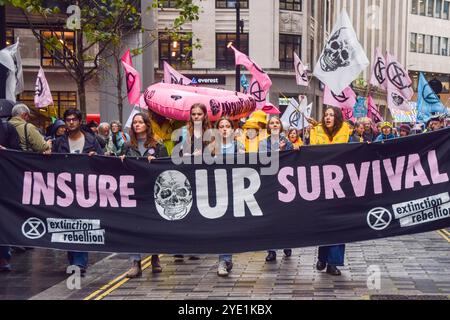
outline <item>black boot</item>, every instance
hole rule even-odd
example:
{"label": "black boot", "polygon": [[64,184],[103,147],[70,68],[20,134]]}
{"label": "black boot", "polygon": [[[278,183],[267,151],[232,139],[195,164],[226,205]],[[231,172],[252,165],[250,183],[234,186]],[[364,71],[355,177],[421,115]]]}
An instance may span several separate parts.
{"label": "black boot", "polygon": [[327,268],[326,273],[327,273],[334,276],[339,276],[341,275],[341,271],[335,266],[331,265],[328,265]]}
{"label": "black boot", "polygon": [[271,262],[276,261],[276,251],[268,251],[268,255],[267,255],[265,260],[268,262]]}
{"label": "black boot", "polygon": [[319,271],[321,271],[325,270],[325,269],[327,266],[328,265],[324,262],[320,261],[318,261],[316,265],[316,269]]}
{"label": "black boot", "polygon": [[292,249],[284,249],[283,251],[285,256],[287,257],[291,257],[292,255]]}

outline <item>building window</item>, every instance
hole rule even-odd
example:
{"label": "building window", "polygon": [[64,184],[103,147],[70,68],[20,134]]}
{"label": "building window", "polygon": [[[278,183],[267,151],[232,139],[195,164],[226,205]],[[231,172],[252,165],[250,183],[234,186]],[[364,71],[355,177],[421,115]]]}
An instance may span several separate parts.
{"label": "building window", "polygon": [[192,55],[191,49],[192,45],[192,40],[177,40],[171,39],[169,35],[165,34],[160,34],[159,39],[159,54],[160,68],[163,69],[163,61],[167,62],[174,67],[178,69],[192,69],[192,63],[191,59]]}
{"label": "building window", "polygon": [[442,0],[436,0],[435,15],[436,18],[441,18],[442,6]]}
{"label": "building window", "polygon": [[417,52],[420,53],[425,53],[425,36],[422,34],[418,34],[417,37]]}
{"label": "building window", "polygon": [[450,2],[448,1],[444,1],[443,9],[443,13],[442,18],[448,20],[450,17],[450,13],[449,15],[450,9]]}
{"label": "building window", "polygon": [[448,56],[448,38],[442,38],[441,41],[441,55],[446,56]]}
{"label": "building window", "polygon": [[[55,105],[44,108],[38,110],[38,114],[49,119],[54,118],[62,118],[64,113],[68,109],[72,109],[77,108],[77,93],[72,91],[52,91],[52,97]],[[35,91],[23,91],[19,97],[19,101],[24,103],[30,107],[34,106],[34,101]],[[41,128],[44,125],[40,124]]]}
{"label": "building window", "polygon": [[74,32],[70,31],[62,31],[58,32],[50,31],[40,31],[41,37],[45,39],[55,39],[61,43],[62,47],[54,52],[53,53],[46,48],[41,41],[41,66],[61,66],[61,63],[65,63],[71,60],[71,56],[74,52],[75,48],[75,41]]}
{"label": "building window", "polygon": [[417,14],[415,15],[419,14],[419,10],[418,3],[419,0],[412,0],[412,4],[411,13],[413,14]]}
{"label": "building window", "polygon": [[289,35],[284,34],[280,34],[279,55],[280,65],[280,69],[294,69],[294,52],[296,52],[301,59],[301,44],[302,40],[301,36]]}
{"label": "building window", "polygon": [[426,1],[424,0],[419,0],[419,3],[420,15],[425,16],[426,14]]}
{"label": "building window", "polygon": [[14,30],[15,29],[6,29],[6,46],[9,46],[15,43]]}
{"label": "building window", "polygon": [[[280,9],[295,11],[302,11],[302,0],[280,0]],[[310,6],[314,7],[314,3]]]}
{"label": "building window", "polygon": [[165,8],[176,8],[177,2],[177,0],[163,0],[161,4],[162,7]]}
{"label": "building window", "polygon": [[[235,68],[235,56],[234,52],[231,48],[227,48],[228,42],[236,42],[236,34],[232,33],[216,33],[216,69],[231,69]],[[248,34],[240,34],[240,51],[249,56],[248,41]]]}
{"label": "building window", "polygon": [[441,38],[437,36],[433,36],[433,54],[436,55],[440,55],[440,40]]}
{"label": "building window", "polygon": [[[237,0],[216,0],[216,8],[229,8],[234,9],[236,4]],[[248,0],[240,0],[239,2],[240,4],[240,8],[243,9],[248,9]]]}
{"label": "building window", "polygon": [[428,54],[432,54],[432,39],[433,37],[429,35],[425,35],[425,53]]}
{"label": "building window", "polygon": [[428,5],[427,16],[429,17],[433,17],[434,9],[435,0],[428,0]]}
{"label": "building window", "polygon": [[410,52],[417,52],[417,34],[415,33],[411,33],[410,38]]}

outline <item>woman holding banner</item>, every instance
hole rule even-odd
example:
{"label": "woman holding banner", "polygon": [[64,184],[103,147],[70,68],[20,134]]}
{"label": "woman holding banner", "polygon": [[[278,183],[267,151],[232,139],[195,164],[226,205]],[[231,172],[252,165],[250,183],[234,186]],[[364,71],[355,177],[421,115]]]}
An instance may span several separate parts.
{"label": "woman holding banner", "polygon": [[[216,128],[218,131],[219,136],[219,140],[216,140],[215,149],[215,154],[218,155],[234,154],[241,153],[245,153],[245,148],[243,144],[235,140],[234,133],[234,125],[232,121],[226,117],[222,117],[216,124]],[[225,277],[229,274],[233,267],[232,258],[232,254],[220,254],[219,257],[219,261],[218,268],[217,272],[218,276]]]}
{"label": "woman holding banner", "polygon": [[[149,117],[143,113],[138,113],[133,117],[130,132],[130,141],[125,144],[124,149],[124,154],[121,158],[123,162],[125,157],[146,157],[149,162],[157,158],[166,157],[168,156],[166,148],[162,143],[157,142],[154,138]],[[132,266],[125,276],[128,278],[133,278],[140,277],[142,273],[141,259],[142,260],[141,254],[134,254],[130,256],[132,262]],[[151,256],[152,272],[154,273],[158,273],[162,272],[159,256],[155,254]]]}
{"label": "woman holding banner", "polygon": [[[323,119],[321,123],[311,129],[311,135],[310,139],[311,145],[318,145],[333,144],[348,143],[351,131],[347,124],[343,121],[343,115],[341,109],[336,107],[328,107],[324,109]],[[318,257],[318,261],[316,265],[317,270],[322,271],[326,269],[326,273],[340,277],[341,273],[337,266],[344,266],[345,244],[340,245],[326,246],[319,247]]]}
{"label": "woman holding banner", "polygon": [[[211,124],[208,117],[207,107],[204,104],[198,103],[191,106],[190,111],[190,119],[187,125],[181,129],[183,130],[182,134],[183,156],[202,156],[204,149],[211,147],[208,141],[204,141],[204,136],[207,131],[212,128]],[[183,255],[178,254],[174,256],[176,262],[183,261],[184,257]],[[190,256],[188,260],[199,260],[199,256]]]}
{"label": "woman holding banner", "polygon": [[[268,132],[269,136],[264,140],[261,141],[259,145],[259,152],[269,152],[290,151],[294,149],[292,144],[283,134],[283,126],[281,121],[278,116],[274,116],[269,120],[268,127]],[[267,262],[271,262],[276,261],[276,257],[277,255],[275,250],[268,250],[268,254],[265,259]],[[284,249],[284,253],[286,257],[290,257],[292,254],[292,249]]]}

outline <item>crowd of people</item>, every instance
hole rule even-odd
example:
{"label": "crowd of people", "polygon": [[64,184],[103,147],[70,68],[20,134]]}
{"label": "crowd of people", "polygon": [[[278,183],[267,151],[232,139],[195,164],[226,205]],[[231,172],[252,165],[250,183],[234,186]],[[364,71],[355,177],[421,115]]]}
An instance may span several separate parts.
{"label": "crowd of people", "polygon": [[[433,115],[423,128],[418,124],[402,124],[395,128],[392,123],[385,121],[374,124],[370,118],[359,119],[356,123],[344,120],[341,108],[325,107],[320,122],[308,118],[309,126],[302,130],[286,127],[277,115],[269,117],[262,111],[255,111],[247,120],[233,121],[228,118],[222,118],[214,124],[209,121],[206,107],[201,104],[194,104],[190,110],[190,119],[186,124],[172,121],[146,111],[133,115],[129,134],[124,131],[119,121],[98,124],[93,122],[83,125],[80,110],[70,109],[64,113],[63,119],[57,120],[48,128],[45,137],[30,121],[30,110],[26,105],[19,103],[12,110],[11,118],[7,122],[3,121],[0,126],[0,148],[5,148],[45,154],[58,153],[72,153],[120,157],[122,161],[127,157],[146,157],[150,163],[154,159],[170,156],[175,143],[181,143],[183,156],[199,155],[205,147],[223,154],[301,150],[304,145],[314,145],[356,143],[375,143],[438,130],[450,125],[448,115]],[[344,265],[345,244],[319,247],[316,269],[338,277],[341,273],[338,267]],[[69,265],[77,265],[84,274],[88,265],[88,252],[68,252]],[[219,276],[227,276],[233,267],[232,254],[219,254],[217,272]],[[126,276],[133,279],[142,275],[141,254],[137,253],[130,256],[132,265]],[[10,271],[11,247],[0,247],[0,271]],[[162,269],[158,254],[151,255],[152,273],[161,273]],[[211,127],[217,129],[219,137],[208,143],[202,138]],[[274,262],[277,258],[277,250],[269,249],[266,258],[266,262]],[[176,129],[182,129],[181,138],[177,141],[171,141],[171,134]],[[285,256],[290,257],[293,250],[288,248],[283,250]],[[181,253],[174,257],[179,260],[185,258]],[[188,259],[199,259],[196,255]]]}

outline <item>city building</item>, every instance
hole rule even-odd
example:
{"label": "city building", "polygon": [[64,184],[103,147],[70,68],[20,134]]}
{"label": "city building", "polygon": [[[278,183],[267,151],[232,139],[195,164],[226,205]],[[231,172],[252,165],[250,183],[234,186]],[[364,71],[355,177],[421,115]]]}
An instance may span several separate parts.
{"label": "city building", "polygon": [[[293,53],[297,53],[303,62],[313,69],[322,49],[323,39],[324,1],[298,0],[240,0],[240,16],[244,24],[240,40],[240,50],[245,53],[269,74],[273,84],[267,99],[283,111],[287,105],[289,98],[304,95],[317,106],[321,105],[322,93],[318,80],[314,79],[309,88],[296,86]],[[192,32],[194,38],[200,39],[201,49],[193,49],[192,54],[193,63],[187,62],[183,49],[188,43],[173,41],[164,34],[164,29],[172,23],[177,14],[177,10],[173,8],[176,1],[167,1],[154,16],[160,35],[159,44],[154,46],[154,66],[156,70],[156,81],[163,78],[163,60],[167,61],[182,73],[191,78],[200,79],[204,84],[211,83],[209,86],[235,91],[235,63],[233,50],[227,47],[227,43],[236,41],[236,13],[234,0],[211,0],[209,1],[196,1],[201,8],[200,19],[183,27],[184,32]],[[313,116],[317,117],[321,110],[313,110]],[[250,81],[247,70],[243,72]]]}

